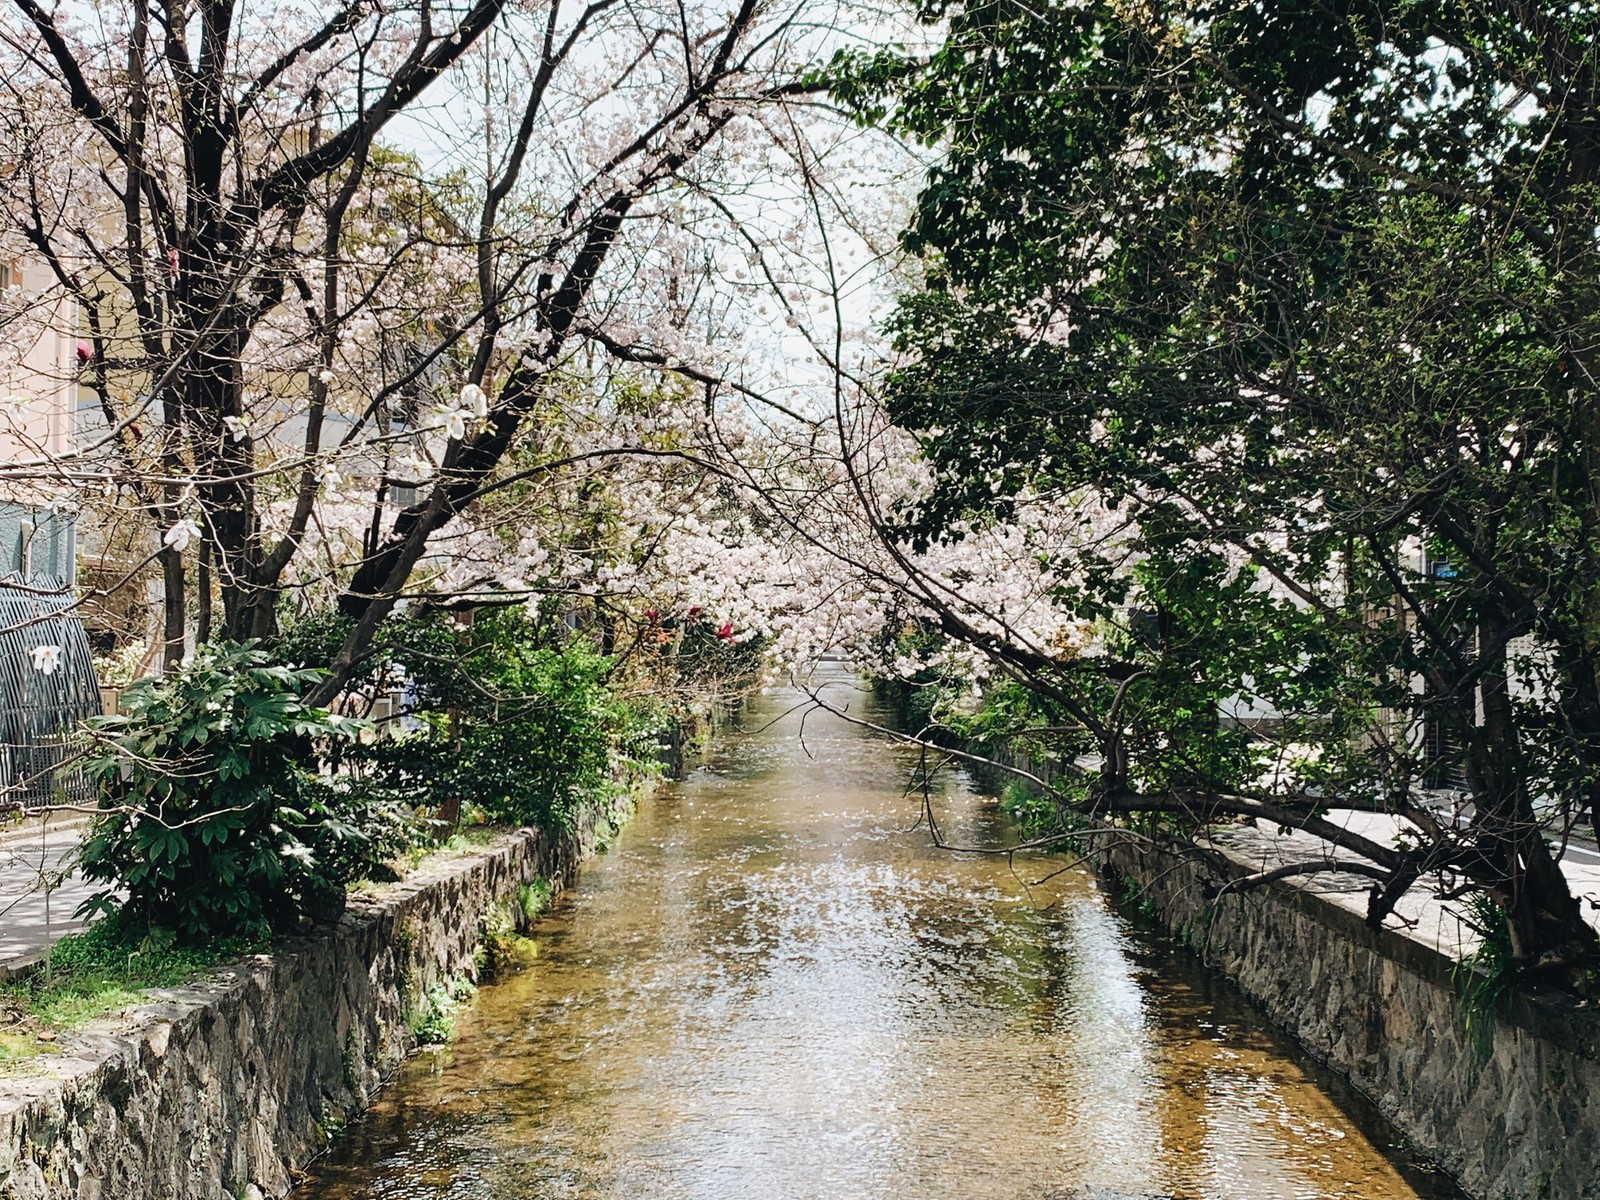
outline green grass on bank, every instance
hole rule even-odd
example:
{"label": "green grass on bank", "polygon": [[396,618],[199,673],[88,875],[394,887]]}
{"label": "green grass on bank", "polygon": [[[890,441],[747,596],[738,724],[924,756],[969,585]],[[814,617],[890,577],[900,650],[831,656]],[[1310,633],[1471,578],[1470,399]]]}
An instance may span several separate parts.
{"label": "green grass on bank", "polygon": [[407,852],[405,861],[410,869],[415,870],[429,859],[443,853],[463,853],[489,849],[509,833],[509,828],[485,824],[464,824],[442,842],[419,845]]}
{"label": "green grass on bank", "polygon": [[34,1036],[9,1030],[0,1030],[0,1074],[4,1074],[8,1069],[16,1064],[32,1060],[42,1052],[42,1043]]}
{"label": "green grass on bank", "polygon": [[41,1039],[142,1001],[141,989],[179,986],[221,963],[265,950],[271,942],[265,937],[230,937],[196,947],[179,946],[169,931],[155,930],[141,937],[130,936],[112,921],[101,921],[82,933],[65,936],[53,946],[48,959],[29,974],[0,986],[0,1029],[7,1031],[0,1041],[0,1063],[37,1054]]}
{"label": "green grass on bank", "polygon": [[[221,964],[270,949],[270,936],[221,938],[200,946],[180,946],[170,931],[158,929],[132,937],[110,920],[96,923],[84,932],[65,936],[54,945],[48,961],[24,976],[0,984],[0,1071],[13,1070],[49,1051],[54,1038],[93,1020],[147,1001],[142,990],[182,986]],[[485,826],[471,826],[457,832],[441,844],[416,848],[399,865],[407,874],[439,854],[466,852],[490,847],[505,831]],[[530,918],[548,901],[548,884],[541,894],[518,898]],[[354,893],[382,891],[384,883],[364,881],[351,887]]]}

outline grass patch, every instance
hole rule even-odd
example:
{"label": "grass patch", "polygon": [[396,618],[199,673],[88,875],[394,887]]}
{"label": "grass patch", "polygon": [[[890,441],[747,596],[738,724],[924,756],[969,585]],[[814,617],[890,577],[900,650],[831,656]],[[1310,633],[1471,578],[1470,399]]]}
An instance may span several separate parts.
{"label": "grass patch", "polygon": [[489,848],[496,844],[504,834],[504,830],[489,826],[469,826],[460,829],[449,837],[440,848],[458,853]]}
{"label": "grass patch", "polygon": [[8,1030],[0,1032],[0,1074],[4,1074],[10,1069],[28,1062],[37,1057],[44,1051],[41,1044],[33,1035]]}
{"label": "grass patch", "polygon": [[547,908],[552,898],[553,890],[551,882],[547,879],[540,877],[531,882],[521,883],[517,885],[517,903],[524,922],[531,925]]}
{"label": "grass patch", "polygon": [[1461,922],[1481,938],[1480,945],[1453,967],[1452,976],[1458,986],[1466,1031],[1480,1056],[1486,1058],[1492,1053],[1495,1023],[1508,1012],[1522,984],[1521,970],[1515,960],[1507,917],[1503,909],[1485,894],[1471,893],[1464,898],[1458,915]]}
{"label": "grass patch", "polygon": [[441,841],[425,841],[411,847],[403,856],[405,872],[409,873],[417,870],[433,857],[443,854],[456,854],[491,848],[508,832],[506,828],[489,825],[474,825],[462,827]]}
{"label": "grass patch", "polygon": [[267,949],[268,937],[232,936],[197,947],[177,945],[171,931],[155,929],[133,937],[110,921],[102,921],[84,932],[64,937],[53,946],[48,960],[27,976],[0,986],[0,1011],[20,1027],[18,1036],[35,1043],[37,1033],[68,1029],[144,1000],[142,989],[179,986],[223,962]]}

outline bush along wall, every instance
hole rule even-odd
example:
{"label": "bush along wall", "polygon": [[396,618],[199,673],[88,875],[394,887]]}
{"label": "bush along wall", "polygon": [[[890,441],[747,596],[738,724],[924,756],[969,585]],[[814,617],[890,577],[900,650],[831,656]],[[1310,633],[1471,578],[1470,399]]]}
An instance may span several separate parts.
{"label": "bush along wall", "polygon": [[671,713],[656,695],[629,699],[618,657],[599,654],[585,637],[545,628],[518,607],[482,610],[465,620],[443,613],[397,625],[369,679],[382,687],[403,679],[400,709],[384,723],[385,736],[341,747],[340,764],[372,791],[455,824],[462,813],[513,826],[528,825],[554,832],[569,828],[577,810],[603,800],[655,769],[655,749]]}
{"label": "bush along wall", "polygon": [[439,612],[392,622],[365,671],[333,711],[307,705],[302,694],[322,675],[313,665],[342,627],[337,619],[306,622],[272,651],[256,644],[205,645],[174,674],[138,682],[125,691],[121,714],[96,719],[89,734],[88,771],[99,787],[101,807],[81,854],[85,876],[105,886],[88,905],[139,942],[153,929],[169,930],[183,944],[297,932],[340,913],[348,886],[359,879],[393,877],[387,863],[410,850],[439,842],[467,823],[533,827],[553,836],[570,831],[579,811],[609,802],[653,771],[666,707],[629,702],[615,685],[615,658],[598,654],[585,639],[508,607],[463,618]]}

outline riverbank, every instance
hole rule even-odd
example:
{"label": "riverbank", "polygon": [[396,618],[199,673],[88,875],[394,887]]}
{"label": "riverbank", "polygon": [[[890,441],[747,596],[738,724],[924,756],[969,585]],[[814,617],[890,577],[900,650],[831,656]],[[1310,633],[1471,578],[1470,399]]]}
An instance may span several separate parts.
{"label": "riverbank", "polygon": [[1371,930],[1363,919],[1365,880],[1342,886],[1338,876],[1282,881],[1215,899],[1219,885],[1260,871],[1269,850],[1246,832],[1208,842],[1205,861],[1189,845],[1160,844],[1108,830],[1091,836],[1092,856],[1156,921],[1187,943],[1208,966],[1232,979],[1272,1020],[1375,1103],[1398,1132],[1479,1200],[1594,1200],[1600,1196],[1600,1013],[1563,995],[1517,995],[1503,1012],[1470,1014],[1462,996],[1472,975],[1456,962],[1462,940],[1414,921]]}
{"label": "riverbank", "polygon": [[[1600,1200],[1600,1012],[1561,994],[1513,994],[1499,1011],[1475,1011],[1465,998],[1476,977],[1464,963],[1480,939],[1452,908],[1423,888],[1413,889],[1376,931],[1364,921],[1369,879],[1333,874],[1294,877],[1216,898],[1229,881],[1317,857],[1321,845],[1305,834],[1237,826],[1213,830],[1197,844],[1150,838],[1106,826],[1084,836],[1089,858],[1118,894],[1190,948],[1208,968],[1229,979],[1281,1029],[1373,1103],[1405,1143],[1438,1166],[1476,1200]],[[1576,894],[1600,911],[1600,873],[1593,856],[1580,852],[1562,863]],[[1395,838],[1398,826],[1384,818],[1335,810],[1331,815],[1382,843]],[[976,748],[995,762],[1051,778],[1051,765],[993,746]],[[974,767],[978,785],[997,795],[1010,779],[1003,770]],[[908,697],[891,688],[888,693],[903,715]]]}
{"label": "riverbank", "polygon": [[552,837],[531,828],[498,836],[490,847],[435,854],[404,880],[353,893],[346,913],[334,924],[247,960],[217,969],[186,987],[150,991],[148,1002],[65,1034],[21,1076],[0,1077],[0,1194],[8,1200],[115,1200],[138,1197],[184,1200],[277,1196],[353,1115],[365,1107],[393,1069],[413,1050],[440,997],[477,973],[485,934],[524,924],[528,891],[547,883],[553,892],[571,882],[581,861],[609,840],[631,801],[585,811],[569,834]]}

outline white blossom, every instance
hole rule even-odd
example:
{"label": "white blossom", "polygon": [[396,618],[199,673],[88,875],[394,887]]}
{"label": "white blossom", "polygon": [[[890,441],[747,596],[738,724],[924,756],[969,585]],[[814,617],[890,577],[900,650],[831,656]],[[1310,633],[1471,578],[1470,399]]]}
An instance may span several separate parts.
{"label": "white blossom", "polygon": [[192,541],[200,536],[201,532],[199,525],[191,518],[183,518],[168,528],[163,537],[163,544],[181,554],[187,550]]}
{"label": "white blossom", "polygon": [[457,409],[470,411],[472,415],[480,419],[485,418],[488,414],[488,397],[482,388],[476,384],[470,383],[462,388]]}

